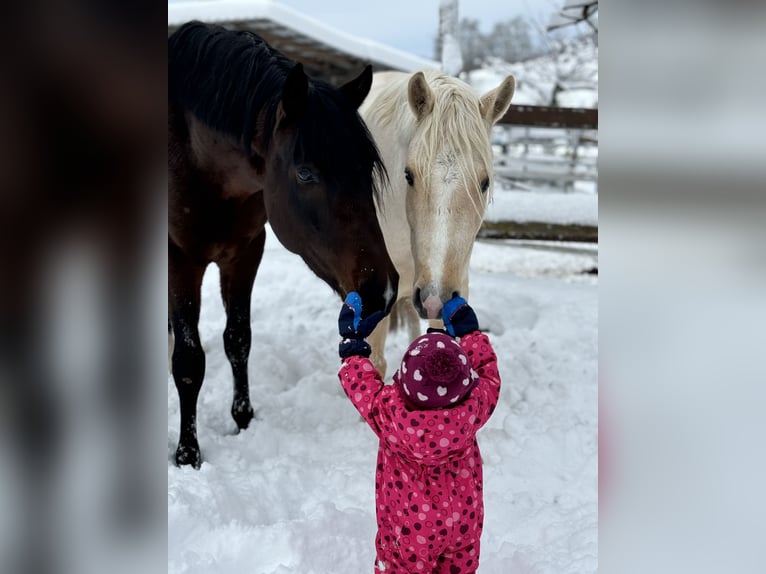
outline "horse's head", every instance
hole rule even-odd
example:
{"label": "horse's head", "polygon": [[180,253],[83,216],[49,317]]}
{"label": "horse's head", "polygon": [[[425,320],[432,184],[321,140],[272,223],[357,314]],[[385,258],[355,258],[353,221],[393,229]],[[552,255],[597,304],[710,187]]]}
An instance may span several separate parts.
{"label": "horse's head", "polygon": [[264,196],[270,224],[284,246],[300,255],[316,274],[344,297],[351,291],[359,291],[365,304],[363,314],[390,308],[396,300],[398,275],[386,249],[375,208],[376,182],[385,172],[379,153],[357,110],[369,91],[372,79],[371,67],[367,67],[360,76],[339,88],[308,78],[298,63],[292,69],[287,77],[270,131],[271,141],[263,154]]}
{"label": "horse's head", "polygon": [[515,86],[514,77],[508,76],[499,87],[478,98],[465,82],[434,72],[418,72],[410,78],[408,86],[409,106],[415,117],[415,130],[408,149],[405,173],[394,177],[405,177],[407,185],[407,214],[412,234],[411,241],[415,264],[415,281],[413,287],[413,303],[422,318],[439,319],[443,304],[467,286],[468,266],[474,240],[483,220],[492,182],[492,152],[489,138],[492,125],[507,112]]}

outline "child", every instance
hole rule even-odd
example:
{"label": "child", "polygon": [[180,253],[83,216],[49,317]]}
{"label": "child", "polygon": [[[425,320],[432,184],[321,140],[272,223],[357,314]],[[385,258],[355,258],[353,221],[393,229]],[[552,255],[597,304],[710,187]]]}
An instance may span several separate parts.
{"label": "child", "polygon": [[457,297],[445,303],[442,313],[447,333],[434,332],[418,337],[408,348],[391,384],[387,387],[369,359],[370,348],[365,339],[384,315],[381,311],[361,319],[362,302],[357,293],[350,293],[344,303],[339,318],[341,368],[338,376],[347,395],[380,440],[376,477],[377,551],[375,574],[471,574],[477,571],[483,521],[482,462],[475,434],[493,413],[498,400],[500,385],[496,356],[486,335],[479,332],[475,313],[464,299]]}

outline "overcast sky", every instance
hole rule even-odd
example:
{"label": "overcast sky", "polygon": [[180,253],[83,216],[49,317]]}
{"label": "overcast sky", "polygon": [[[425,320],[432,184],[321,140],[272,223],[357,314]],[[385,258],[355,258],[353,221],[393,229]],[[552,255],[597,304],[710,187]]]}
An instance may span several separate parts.
{"label": "overcast sky", "polygon": [[[278,0],[283,4],[295,9],[324,23],[345,32],[373,39],[400,49],[433,59],[434,41],[438,26],[439,0]],[[460,18],[467,17],[479,20],[482,31],[489,31],[496,22],[507,20],[518,15],[536,17],[546,24],[548,14],[556,11],[563,4],[563,0],[460,0],[459,5]]]}

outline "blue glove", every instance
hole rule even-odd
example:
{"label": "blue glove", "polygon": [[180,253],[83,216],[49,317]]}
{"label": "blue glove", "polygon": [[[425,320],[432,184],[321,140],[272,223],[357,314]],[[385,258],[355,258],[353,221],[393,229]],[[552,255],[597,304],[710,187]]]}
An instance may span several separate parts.
{"label": "blue glove", "polygon": [[462,297],[454,297],[445,303],[442,309],[442,315],[445,327],[448,333],[454,337],[461,337],[467,334],[479,330],[478,321],[474,311]]}
{"label": "blue glove", "polygon": [[356,292],[350,292],[346,298],[341,309],[338,320],[339,333],[343,339],[340,344],[339,351],[340,356],[344,358],[354,355],[369,357],[372,352],[365,340],[372,332],[380,321],[385,317],[386,313],[382,311],[378,311],[363,319],[361,315],[362,311],[362,301],[360,295]]}

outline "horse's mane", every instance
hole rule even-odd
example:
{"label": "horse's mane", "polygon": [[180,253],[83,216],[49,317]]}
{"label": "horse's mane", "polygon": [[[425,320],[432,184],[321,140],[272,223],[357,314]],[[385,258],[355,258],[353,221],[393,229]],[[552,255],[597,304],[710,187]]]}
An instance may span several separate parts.
{"label": "horse's mane", "polygon": [[[480,180],[478,167],[483,163],[488,177],[492,180],[493,164],[492,150],[487,135],[487,129],[479,108],[479,99],[467,83],[434,70],[425,70],[423,73],[434,96],[434,109],[421,121],[422,145],[418,147],[416,160],[419,165],[432,165],[439,150],[447,149],[453,152],[462,181],[474,206],[478,209],[477,201],[483,204],[484,198],[479,189]],[[407,85],[411,75],[407,75],[386,85],[369,109],[370,117],[381,125],[393,125],[409,137],[416,131],[416,119],[409,107],[407,99]],[[422,174],[425,190],[430,189],[430,172]],[[482,162],[474,164],[474,155],[478,155]]]}
{"label": "horse's mane", "polygon": [[[208,126],[234,139],[242,145],[245,153],[250,156],[250,144],[256,134],[264,147],[268,147],[276,121],[277,109],[288,73],[297,64],[270,46],[260,37],[250,31],[231,31],[221,27],[193,21],[183,25],[168,39],[168,102],[187,109]],[[328,174],[338,173],[349,166],[370,166],[376,182],[387,180],[384,166],[372,138],[355,110],[341,100],[346,97],[326,82],[309,78],[309,98],[307,110],[297,124],[296,155],[299,161],[309,158]],[[343,143],[343,150],[333,149],[332,142]],[[377,184],[372,189],[377,193]]]}
{"label": "horse's mane", "polygon": [[288,72],[296,63],[272,48],[260,37],[250,31],[231,31],[219,26],[208,25],[198,21],[183,24],[168,40],[168,101],[189,110],[208,126],[235,139],[248,149],[254,135],[258,114],[265,110],[265,121],[273,126],[278,101]]}

